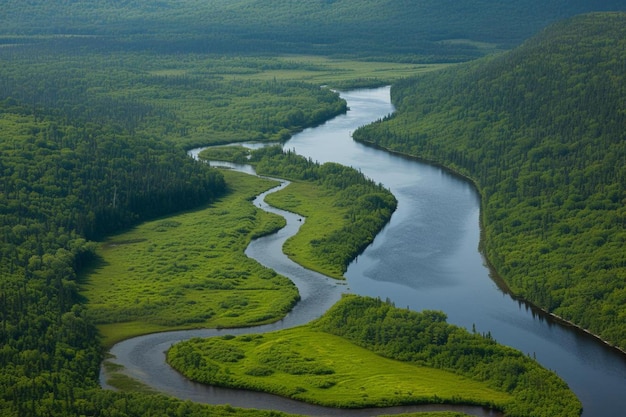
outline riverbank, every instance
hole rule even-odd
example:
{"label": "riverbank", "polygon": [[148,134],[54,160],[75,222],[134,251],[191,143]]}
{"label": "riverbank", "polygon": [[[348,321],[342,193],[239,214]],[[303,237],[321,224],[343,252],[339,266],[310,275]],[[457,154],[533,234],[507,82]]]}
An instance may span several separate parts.
{"label": "riverbank", "polygon": [[[516,294],[511,290],[506,281],[498,272],[487,256],[484,252],[485,232],[485,218],[481,210],[480,223],[480,236],[479,247],[484,260],[490,271],[490,277],[502,292],[508,295],[513,299],[517,301],[525,304],[538,314],[544,315],[547,319],[551,319],[556,323],[569,327],[596,339],[601,343],[621,354],[626,358],[626,349],[623,349],[589,330],[582,327],[573,322],[546,310],[535,304],[531,301]],[[482,204],[483,198],[483,194],[476,179],[455,169],[436,161],[400,152],[369,141],[361,140],[357,142],[369,147],[395,155],[399,157],[436,167],[456,177],[463,179],[473,186],[480,198]]]}
{"label": "riverbank", "polygon": [[[331,416],[375,416],[383,414],[453,410],[463,414],[486,417],[500,415],[479,406],[437,404],[352,410],[316,406],[267,394],[238,390],[231,390],[198,384],[189,381],[166,364],[164,352],[172,345],[186,339],[197,337],[203,338],[229,335],[260,334],[284,328],[291,328],[308,322],[320,316],[334,305],[346,288],[335,280],[305,269],[289,260],[280,249],[289,236],[296,233],[301,223],[299,215],[270,207],[263,202],[264,197],[274,189],[262,194],[253,201],[253,205],[286,217],[286,227],[275,234],[264,236],[252,241],[245,253],[280,273],[291,277],[301,292],[301,299],[284,319],[272,324],[250,328],[218,329],[200,329],[150,334],[126,340],[111,348],[108,369],[114,368],[121,374],[138,381],[146,387],[158,392],[165,392],[178,398],[213,404],[230,404],[235,406],[279,410],[301,414]],[[101,377],[102,386],[107,387],[106,379],[110,377],[104,365]]]}

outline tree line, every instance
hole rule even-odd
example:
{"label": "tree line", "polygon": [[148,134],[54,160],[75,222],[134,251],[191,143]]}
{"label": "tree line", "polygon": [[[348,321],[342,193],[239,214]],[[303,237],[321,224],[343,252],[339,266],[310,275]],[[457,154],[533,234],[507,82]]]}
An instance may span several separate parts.
{"label": "tree line", "polygon": [[[474,59],[496,48],[508,48],[521,42],[551,22],[581,13],[606,10],[624,10],[624,4],[616,0],[563,0],[514,2],[490,1],[468,1],[461,3],[452,0],[388,1],[364,0],[358,3],[347,0],[302,2],[292,1],[270,1],[261,3],[250,0],[231,3],[191,0],[179,1],[165,0],[154,6],[137,1],[102,1],[97,4],[85,4],[61,0],[21,2],[13,0],[4,5],[5,12],[0,19],[0,32],[11,36],[5,42],[23,41],[23,36],[44,35],[60,35],[93,40],[96,48],[102,48],[102,44],[139,50],[153,50],[161,53],[318,54],[385,60],[431,62],[456,62]],[[35,37],[29,41],[41,41]]]}
{"label": "tree line", "polygon": [[188,148],[214,143],[256,140],[286,141],[293,133],[318,124],[347,110],[345,101],[329,89],[305,82],[273,79],[252,79],[266,69],[295,68],[272,58],[255,57],[227,58],[192,54],[182,61],[178,53],[164,54],[115,48],[108,49],[88,37],[61,41],[55,40],[13,48],[0,48],[0,59],[9,64],[0,68],[0,97],[20,103],[38,120],[50,113],[59,118],[87,123],[104,124],[136,134],[157,138],[167,137]]}
{"label": "tree line", "polygon": [[[389,406],[429,402],[436,403],[464,403],[473,401],[504,412],[506,416],[568,417],[580,415],[582,408],[577,398],[554,372],[544,369],[533,359],[515,350],[498,344],[488,334],[482,335],[447,323],[445,314],[437,311],[412,312],[374,298],[346,295],[319,319],[300,328],[263,335],[227,336],[204,339],[196,338],[176,344],[167,353],[168,363],[192,380],[202,383],[264,391],[315,403],[327,404],[325,399],[332,398],[342,407]],[[355,360],[334,353],[329,361],[319,354],[317,348],[308,345],[314,340],[323,340],[325,333],[337,336],[383,357],[424,367],[444,370],[474,381],[479,381],[496,392],[510,394],[503,400],[496,400],[497,396],[481,400],[459,396],[443,398],[432,392],[430,397],[396,392],[383,397],[368,383],[367,398],[359,398],[359,394],[336,393],[333,388],[350,384],[355,377],[354,370],[345,371],[338,362]],[[357,355],[355,362],[378,368],[368,359],[363,359],[353,350],[345,355]],[[381,370],[377,369],[376,374],[393,385],[392,375],[378,375]],[[294,386],[292,375],[303,380],[302,385]],[[298,331],[313,335],[293,337]],[[411,372],[431,372],[422,368]],[[324,350],[333,348],[323,344]],[[464,387],[455,387],[459,392]]]}
{"label": "tree line", "polygon": [[[98,370],[102,355],[95,326],[86,318],[80,294],[77,273],[93,258],[93,246],[89,241],[143,220],[207,203],[225,193],[225,183],[220,173],[201,164],[194,163],[181,148],[168,143],[135,136],[114,126],[85,123],[68,123],[39,109],[36,116],[31,108],[13,99],[5,99],[0,104],[0,168],[2,172],[0,184],[0,346],[0,414],[10,416],[58,416],[79,415],[98,408],[96,400],[111,404],[109,411],[101,410],[92,415],[144,415],[129,410],[147,409],[148,399],[123,394],[101,393],[98,387]],[[118,401],[128,402],[126,408],[116,405]]]}
{"label": "tree line", "polygon": [[358,345],[389,358],[447,370],[475,379],[488,382],[491,387],[513,394],[514,399],[504,410],[507,416],[543,416],[547,417],[580,415],[582,408],[580,402],[563,381],[553,372],[543,369],[536,361],[511,348],[500,345],[487,334],[471,333],[462,328],[448,324],[444,313],[437,311],[414,312],[408,309],[397,308],[391,303],[372,298],[353,296],[344,296],[344,300],[334,306],[321,318],[311,324],[313,328],[343,337]]}

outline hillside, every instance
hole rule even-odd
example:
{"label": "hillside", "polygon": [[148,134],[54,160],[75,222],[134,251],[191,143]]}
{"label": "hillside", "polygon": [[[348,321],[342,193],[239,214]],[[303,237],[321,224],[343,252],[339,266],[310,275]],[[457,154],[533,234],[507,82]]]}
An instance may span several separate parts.
{"label": "hillside", "polygon": [[483,195],[484,248],[491,263],[508,284],[514,294],[599,335],[619,347],[626,348],[626,202],[626,13],[586,14],[552,26],[511,52],[400,83],[391,90],[398,111],[396,115],[354,133],[357,140],[440,163],[474,179]]}
{"label": "hillside", "polygon": [[249,53],[253,52],[337,54],[396,60],[455,61],[472,59],[496,48],[509,48],[520,43],[549,23],[563,18],[590,11],[625,10],[626,6],[621,0],[551,0],[547,1],[477,0],[468,1],[400,0],[318,0],[314,1],[276,0],[267,1],[249,0],[226,1],[222,0],[165,0],[154,2],[108,0],[102,1],[35,0],[31,1],[9,0],[4,2],[0,25],[0,43],[32,42],[34,35],[54,35],[97,36],[96,47],[149,49],[169,52]]}

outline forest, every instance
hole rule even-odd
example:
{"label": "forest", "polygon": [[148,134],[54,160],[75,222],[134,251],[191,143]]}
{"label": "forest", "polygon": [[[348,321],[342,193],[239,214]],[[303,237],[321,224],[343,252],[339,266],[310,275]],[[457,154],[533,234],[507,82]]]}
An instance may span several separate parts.
{"label": "forest", "polygon": [[[235,140],[277,140],[347,110],[345,103],[331,90],[309,83],[280,79],[266,74],[288,68],[297,76],[305,72],[328,76],[334,69],[323,71],[323,66],[269,58],[240,58],[191,57],[185,62],[174,56],[120,52],[113,57],[93,52],[88,43],[69,41],[52,49],[39,45],[1,48],[0,89],[1,210],[0,280],[0,414],[10,416],[133,415],[190,410],[196,415],[233,414],[234,410],[183,404],[178,401],[137,394],[101,391],[98,382],[99,365],[103,358],[102,342],[134,330],[121,327],[109,333],[97,331],[96,325],[106,314],[86,310],[83,275],[100,262],[95,242],[153,219],[209,205],[234,193],[221,172],[193,161],[185,151],[192,146]],[[281,281],[282,295],[266,306],[272,313],[250,310],[236,319],[235,311],[243,306],[228,300],[216,301],[219,308],[229,310],[231,324],[239,324],[246,317],[255,322],[274,320],[285,314],[298,295]],[[220,317],[219,313],[198,312],[200,305],[183,317],[174,307],[175,317],[153,318],[151,324],[194,323],[200,317]],[[257,274],[277,284],[276,275],[265,272]],[[127,311],[120,311],[108,319],[122,316]]]}
{"label": "forest", "polygon": [[[517,45],[550,23],[580,12],[625,9],[621,1],[488,2],[326,1],[162,1],[149,5],[139,1],[6,0],[0,18],[0,414],[14,416],[278,415],[282,413],[193,404],[153,394],[101,390],[97,375],[104,356],[103,335],[96,326],[107,313],[87,311],[83,276],[100,261],[96,245],[109,237],[161,218],[160,227],[171,227],[168,216],[210,207],[235,195],[234,179],[204,164],[195,163],[185,151],[196,146],[251,140],[278,141],[348,110],[334,90],[320,85],[362,86],[395,83],[392,92],[399,114],[354,134],[360,140],[444,164],[472,178],[482,190],[486,253],[515,293],[624,347],[624,222],[624,32],[624,14],[587,15],[555,26],[510,52],[493,54]],[[302,178],[339,190],[343,168],[335,165],[312,169],[305,160]],[[362,201],[380,224],[395,204],[381,189],[379,194]],[[340,267],[363,246],[354,244],[332,261]],[[335,249],[352,229],[325,242]],[[373,219],[354,212],[346,217],[367,224]],[[368,241],[376,230],[364,228],[358,242]],[[413,80],[406,75],[451,68]],[[366,347],[387,355],[393,346]],[[490,55],[479,62],[448,65]],[[225,302],[222,309],[242,308]],[[260,228],[266,231],[277,224],[271,222]]]}
{"label": "forest", "polygon": [[514,47],[550,23],[574,15],[593,11],[626,10],[626,5],[620,0],[527,0],[522,2],[510,0],[476,0],[459,2],[452,0],[316,0],[312,1],[282,0],[261,1],[255,0],[163,0],[149,5],[139,0],[120,1],[112,0],[94,2],[59,0],[5,0],[0,18],[0,43],[19,44],[41,41],[40,35],[71,36],[82,40],[91,39],[97,50],[149,50],[161,53],[261,54],[305,54],[413,62],[456,62],[474,59],[494,51]]}
{"label": "forest", "polygon": [[626,241],[626,139],[625,134],[626,14],[589,14],[554,26],[510,52],[414,79],[397,82],[392,89],[392,98],[399,111],[393,116],[355,132],[354,139],[445,165],[473,179],[481,191],[483,203],[482,220],[485,232],[484,249],[490,262],[510,287],[513,294],[590,331],[622,349],[626,348],[626,253],[623,249]]}
{"label": "forest", "polygon": [[276,58],[189,56],[182,60],[177,54],[134,53],[130,51],[102,52],[98,41],[86,39],[72,39],[62,43],[28,45],[22,48],[0,48],[0,59],[11,64],[1,68],[0,97],[27,107],[36,119],[42,118],[41,111],[52,117],[84,123],[103,124],[155,139],[168,138],[186,149],[202,145],[251,140],[283,140],[306,127],[315,125],[346,111],[345,103],[331,90],[306,82],[263,78],[258,74],[271,70],[278,71],[307,69],[321,73],[322,66],[305,65],[293,60],[287,63]]}

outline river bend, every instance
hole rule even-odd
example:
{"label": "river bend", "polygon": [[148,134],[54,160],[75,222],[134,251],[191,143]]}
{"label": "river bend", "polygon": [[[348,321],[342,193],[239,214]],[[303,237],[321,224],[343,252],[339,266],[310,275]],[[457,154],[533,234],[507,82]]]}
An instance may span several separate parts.
{"label": "river bend", "polygon": [[[300,227],[295,214],[283,212],[289,224],[275,235],[265,237],[252,243],[245,253],[293,280],[301,292],[302,299],[290,314],[277,323],[252,329],[197,330],[149,335],[127,340],[114,346],[111,352],[130,376],[150,384],[156,389],[184,399],[215,404],[226,404],[314,415],[346,415],[346,410],[326,409],[268,395],[208,387],[188,381],[164,363],[164,351],[178,341],[192,337],[270,331],[302,324],[320,316],[345,292],[389,299],[399,306],[416,310],[431,309],[445,311],[450,323],[490,334],[498,341],[533,356],[544,366],[557,372],[581,399],[586,417],[623,415],[626,405],[626,356],[577,329],[562,325],[525,304],[514,300],[493,281],[478,248],[480,236],[479,219],[479,196],[471,184],[441,169],[359,144],[351,140],[350,133],[358,127],[383,117],[392,112],[388,88],[342,92],[350,108],[348,112],[318,127],[305,130],[288,141],[284,146],[320,163],[332,161],[357,168],[367,176],[389,188],[398,200],[398,208],[387,225],[364,252],[348,267],[346,285],[304,269],[290,262],[280,249],[287,235]],[[375,415],[381,410],[355,410],[355,415]],[[469,409],[463,411],[476,415],[491,415],[487,410]],[[255,203],[274,211],[265,204],[261,195]],[[409,411],[404,407],[400,410],[382,410],[387,413]]]}

